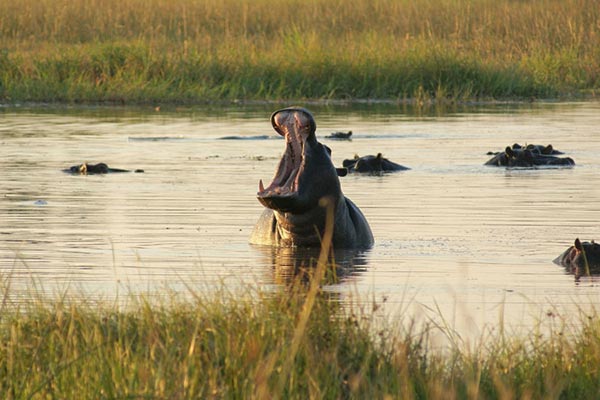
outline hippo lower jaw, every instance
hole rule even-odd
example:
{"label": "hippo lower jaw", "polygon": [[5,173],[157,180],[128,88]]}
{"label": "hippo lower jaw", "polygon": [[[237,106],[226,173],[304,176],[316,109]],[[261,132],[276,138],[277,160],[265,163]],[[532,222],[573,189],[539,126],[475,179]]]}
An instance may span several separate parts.
{"label": "hippo lower jaw", "polygon": [[301,202],[296,194],[292,193],[277,195],[262,195],[257,196],[260,203],[264,206],[270,209],[276,210],[282,212],[298,212],[304,209],[300,206]]}

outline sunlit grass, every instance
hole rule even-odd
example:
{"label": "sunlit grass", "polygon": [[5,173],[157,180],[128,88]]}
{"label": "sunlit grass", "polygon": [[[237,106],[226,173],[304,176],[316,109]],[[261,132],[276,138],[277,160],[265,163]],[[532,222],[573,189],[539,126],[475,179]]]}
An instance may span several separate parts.
{"label": "sunlit grass", "polygon": [[600,321],[597,316],[581,314],[581,327],[573,328],[559,322],[549,333],[534,329],[526,336],[511,335],[502,328],[469,344],[455,339],[444,352],[432,346],[429,339],[432,329],[441,329],[449,337],[457,337],[449,328],[412,324],[406,320],[387,326],[359,307],[342,307],[319,290],[313,292],[299,285],[277,293],[268,293],[249,288],[246,294],[195,294],[185,302],[173,295],[172,300],[150,301],[134,297],[126,308],[82,299],[41,300],[3,307],[0,322],[0,391],[5,399],[54,398],[336,398],[469,399],[556,398],[567,399],[596,398],[600,391],[597,368],[600,364]]}
{"label": "sunlit grass", "polygon": [[600,12],[594,0],[478,1],[427,0],[418,2],[386,0],[329,1],[257,0],[194,1],[88,0],[25,0],[0,3],[0,100],[155,102],[190,102],[239,99],[348,99],[359,98],[435,100],[459,100],[483,98],[548,97],[594,92],[600,84]]}

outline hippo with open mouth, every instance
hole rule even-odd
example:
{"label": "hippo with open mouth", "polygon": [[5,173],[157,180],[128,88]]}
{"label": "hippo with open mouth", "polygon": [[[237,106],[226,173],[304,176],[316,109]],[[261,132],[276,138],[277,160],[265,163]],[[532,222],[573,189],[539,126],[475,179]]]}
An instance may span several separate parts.
{"label": "hippo with open mouth", "polygon": [[326,209],[320,205],[323,199],[328,199],[334,210],[334,228],[332,242],[334,248],[370,248],[374,242],[373,236],[367,220],[355,204],[343,195],[337,171],[332,162],[329,149],[317,141],[315,134],[316,124],[312,114],[304,108],[292,107],[275,111],[271,117],[271,123],[276,132],[285,138],[286,147],[271,183],[265,188],[261,179],[259,183],[258,199],[267,209],[263,213],[253,231],[250,242],[254,244],[289,246],[319,247],[324,233],[326,214]]}

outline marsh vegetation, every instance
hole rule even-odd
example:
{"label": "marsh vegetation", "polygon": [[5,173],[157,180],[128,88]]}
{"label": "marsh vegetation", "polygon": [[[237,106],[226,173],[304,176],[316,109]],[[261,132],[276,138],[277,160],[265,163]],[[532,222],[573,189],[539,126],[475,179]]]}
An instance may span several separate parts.
{"label": "marsh vegetation", "polygon": [[417,2],[385,0],[332,1],[258,0],[149,1],[133,0],[25,0],[0,3],[0,99],[5,102],[30,101],[150,103],[293,99],[379,99],[424,101],[435,100],[446,101],[484,99],[544,98],[566,96],[594,95],[600,84],[600,12],[594,0],[476,1],[427,0]]}
{"label": "marsh vegetation", "polygon": [[[535,330],[525,337],[515,337],[501,329],[473,343],[462,342],[460,337],[444,326],[421,326],[407,322],[394,328],[377,321],[372,312],[344,311],[318,291],[311,292],[299,286],[289,291],[268,294],[249,289],[247,296],[234,298],[225,291],[214,297],[196,295],[195,301],[164,300],[158,303],[137,298],[124,310],[110,304],[62,298],[55,301],[42,300],[13,308],[4,304],[0,321],[0,391],[5,399],[76,398],[316,398],[489,399],[544,398],[576,399],[597,397],[600,389],[596,371],[600,362],[600,327],[597,316],[581,315],[582,328],[569,328],[556,319],[556,326],[548,335]],[[431,330],[441,330],[448,336],[450,345],[444,352],[432,347],[428,337]]]}

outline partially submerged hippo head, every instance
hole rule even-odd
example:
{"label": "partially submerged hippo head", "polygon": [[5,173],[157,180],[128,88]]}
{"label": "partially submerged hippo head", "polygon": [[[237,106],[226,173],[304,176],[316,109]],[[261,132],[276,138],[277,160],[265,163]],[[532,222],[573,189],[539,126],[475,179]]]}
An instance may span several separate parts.
{"label": "partially submerged hippo head", "polygon": [[380,152],[376,156],[370,155],[360,157],[357,155],[352,159],[347,159],[343,161],[343,166],[348,169],[349,172],[355,172],[376,174],[380,174],[384,172],[391,172],[408,170],[408,168],[384,158]]}
{"label": "partially submerged hippo head", "polygon": [[336,170],[330,158],[331,149],[317,141],[315,134],[316,124],[312,115],[308,110],[298,107],[291,107],[276,111],[271,117],[271,123],[276,132],[285,138],[285,149],[271,183],[265,187],[261,179],[257,199],[267,208],[257,224],[252,234],[251,243],[272,245],[314,247],[320,246],[325,229],[326,209],[321,205],[326,203],[332,206],[334,214],[332,244],[337,248],[365,248],[373,245],[373,238],[369,225],[360,210],[342,194],[338,173],[346,172]]}
{"label": "partially submerged hippo head", "polygon": [[[518,143],[514,143],[512,146],[512,150],[528,150],[535,154],[552,155],[560,155],[565,153],[554,148],[552,144],[545,145],[527,144],[523,146]],[[486,155],[496,155],[502,152],[495,152],[489,151]]]}
{"label": "partially submerged hippo head", "polygon": [[[88,162],[79,165],[75,165],[63,170],[63,172],[69,173],[77,175],[86,175],[105,174],[112,173],[131,172],[130,170],[115,168],[110,168],[106,163],[89,164]],[[142,169],[137,169],[132,172],[138,173],[142,173],[145,171]]]}
{"label": "partially submerged hippo head", "polygon": [[[541,148],[528,146],[524,148],[516,144],[511,147],[509,146],[505,148],[504,152],[499,152],[484,164],[488,166],[502,166],[509,167],[531,168],[541,166],[556,166],[571,167],[576,164],[570,157],[559,157],[552,155],[553,150],[551,145]],[[551,153],[543,153],[543,151]]]}
{"label": "partially submerged hippo head", "polygon": [[339,132],[333,132],[329,135],[325,137],[329,139],[334,139],[351,140],[351,137],[353,133],[352,131],[345,132],[341,132],[337,131]]}
{"label": "partially submerged hippo head", "polygon": [[553,148],[552,144],[544,145],[526,144],[528,145],[522,146],[516,142],[512,147],[514,150],[519,149],[528,150],[535,154],[552,155],[559,155],[564,153]]}
{"label": "partially submerged hippo head", "polygon": [[316,124],[312,115],[309,111],[303,108],[287,108],[274,112],[271,117],[271,123],[276,132],[285,138],[286,148],[277,168],[275,175],[271,183],[265,189],[261,179],[259,186],[258,199],[265,207],[282,212],[301,213],[318,205],[320,199],[326,196],[337,197],[341,194],[340,185],[337,172],[331,161],[330,152],[327,147],[318,142],[315,135]]}
{"label": "partially submerged hippo head", "polygon": [[107,164],[103,163],[93,164],[84,163],[78,166],[73,166],[69,169],[74,173],[79,173],[84,175],[89,174],[103,174],[108,173],[109,169]]}
{"label": "partially submerged hippo head", "polygon": [[566,268],[568,272],[574,274],[577,278],[588,273],[593,274],[600,274],[600,245],[593,241],[589,242],[581,242],[578,237],[572,245],[553,261],[557,264],[561,265]]}

